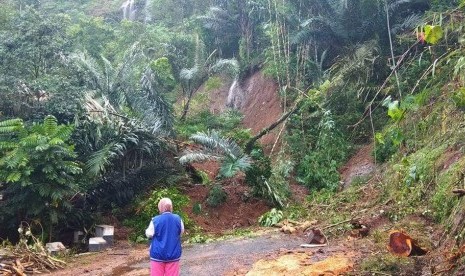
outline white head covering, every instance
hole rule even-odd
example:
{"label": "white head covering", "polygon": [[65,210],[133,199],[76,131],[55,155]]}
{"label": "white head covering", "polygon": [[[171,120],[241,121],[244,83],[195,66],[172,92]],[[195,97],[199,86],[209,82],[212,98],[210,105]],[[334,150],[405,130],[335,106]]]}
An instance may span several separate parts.
{"label": "white head covering", "polygon": [[167,198],[163,198],[159,201],[158,205],[158,208],[160,213],[168,212],[172,212],[173,211],[173,207],[171,199]]}

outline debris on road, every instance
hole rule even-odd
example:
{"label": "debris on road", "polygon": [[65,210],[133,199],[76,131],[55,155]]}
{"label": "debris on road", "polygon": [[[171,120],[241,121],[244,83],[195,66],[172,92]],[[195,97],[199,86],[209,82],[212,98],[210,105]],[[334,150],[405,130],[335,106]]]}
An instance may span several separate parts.
{"label": "debris on road", "polygon": [[282,255],[276,259],[270,260],[261,260],[255,263],[250,271],[245,275],[250,276],[299,275],[338,275],[343,274],[352,269],[353,264],[349,258],[345,256],[335,255],[320,261],[312,261],[310,253],[306,252],[307,253],[298,253]]}
{"label": "debris on road", "polygon": [[49,272],[52,270],[63,268],[66,264],[65,262],[56,258],[51,256],[49,252],[42,244],[31,232],[30,227],[20,227],[18,231],[20,235],[20,240],[17,245],[4,248],[0,250],[0,272],[3,275],[20,275],[39,274],[45,272]]}
{"label": "debris on road", "polygon": [[319,244],[319,245],[323,244],[327,244],[328,241],[326,237],[322,231],[319,229],[315,228],[310,230],[308,230],[310,231],[306,234],[308,238],[308,244]]}
{"label": "debris on road", "polygon": [[285,233],[288,234],[293,234],[298,232],[301,233],[305,232],[306,230],[317,223],[317,221],[316,220],[301,222],[294,221],[292,220],[287,219],[282,222],[275,225],[280,228],[280,231]]}

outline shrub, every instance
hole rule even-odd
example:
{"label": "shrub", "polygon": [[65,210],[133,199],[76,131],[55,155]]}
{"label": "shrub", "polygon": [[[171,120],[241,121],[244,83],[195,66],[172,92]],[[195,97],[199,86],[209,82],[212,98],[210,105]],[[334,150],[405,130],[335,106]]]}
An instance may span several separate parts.
{"label": "shrub", "polygon": [[178,189],[173,187],[171,188],[163,188],[158,190],[154,190],[148,197],[139,199],[135,209],[137,210],[136,214],[132,217],[124,221],[124,225],[131,227],[134,231],[129,237],[130,240],[138,242],[146,241],[144,230],[147,228],[152,218],[158,214],[158,203],[161,198],[167,197],[171,199],[173,203],[173,212],[180,215],[186,228],[190,227],[191,223],[186,213],[181,210],[184,207],[188,205],[190,199],[186,196],[181,194]]}
{"label": "shrub", "polygon": [[259,217],[259,225],[269,227],[275,225],[282,220],[283,216],[283,212],[281,210],[277,210],[275,207],[268,212]]}
{"label": "shrub", "polygon": [[376,133],[375,137],[376,141],[374,152],[375,157],[377,162],[384,162],[388,160],[394,153],[396,153],[404,139],[402,132],[399,128],[395,127],[390,129],[385,133]]}
{"label": "shrub", "polygon": [[465,110],[465,87],[462,87],[453,93],[452,98],[453,101],[457,107],[458,108],[463,110],[464,108]]}
{"label": "shrub", "polygon": [[52,116],[46,116],[42,123],[33,124],[32,126],[26,127],[21,119],[13,119],[0,122],[0,191],[4,197],[0,204],[0,217],[2,221],[0,229],[16,227],[22,221],[36,221],[48,228],[51,235],[53,226],[66,219],[66,214],[71,210],[72,206],[69,200],[81,188],[78,184],[77,177],[82,171],[79,164],[76,160],[77,155],[74,151],[74,146],[70,144],[71,135],[74,128],[69,125],[59,125],[56,118]]}
{"label": "shrub", "polygon": [[217,184],[213,185],[209,192],[206,202],[208,206],[213,207],[217,207],[219,206],[226,201],[227,195],[221,185]]}
{"label": "shrub", "polygon": [[339,186],[339,173],[337,169],[346,158],[348,154],[349,148],[348,144],[341,133],[337,129],[329,111],[325,111],[323,114],[318,127],[318,134],[315,138],[315,142],[313,148],[310,148],[299,162],[297,168],[297,181],[309,188],[323,189],[321,188],[335,189]]}
{"label": "shrub", "polygon": [[192,208],[193,213],[197,215],[200,215],[202,212],[202,207],[201,203],[198,202],[194,204]]}
{"label": "shrub", "polygon": [[270,203],[279,207],[284,207],[285,202],[289,194],[288,178],[293,168],[293,162],[280,157],[273,167],[271,165],[270,158],[266,157],[261,149],[255,149],[251,152],[251,156],[254,161],[251,168],[246,173],[246,183],[251,186],[253,195],[264,198]]}

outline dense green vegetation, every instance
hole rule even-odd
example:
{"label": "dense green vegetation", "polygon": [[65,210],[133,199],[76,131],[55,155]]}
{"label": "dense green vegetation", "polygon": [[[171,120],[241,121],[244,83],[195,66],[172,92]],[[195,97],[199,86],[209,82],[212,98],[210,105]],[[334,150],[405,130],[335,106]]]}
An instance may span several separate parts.
{"label": "dense green vegetation", "polygon": [[[0,192],[0,238],[17,239],[16,230],[21,221],[40,222],[50,239],[68,230],[87,229],[107,215],[123,216],[134,209],[142,210],[138,219],[127,219],[124,224],[141,229],[150,215],[150,206],[163,195],[176,196],[184,205],[188,201],[174,188],[186,178],[185,163],[215,159],[221,164],[206,204],[215,208],[227,199],[221,186],[222,181],[244,171],[253,194],[280,208],[289,206],[289,183],[291,178],[310,189],[313,198],[328,198],[340,188],[339,168],[359,145],[374,143],[373,155],[379,164],[384,163],[386,174],[380,178],[381,198],[398,202],[397,212],[387,214],[394,221],[420,210],[437,222],[444,223],[458,241],[463,240],[463,220],[453,219],[463,214],[461,200],[448,200],[448,195],[463,177],[463,137],[462,122],[465,103],[465,66],[463,1],[393,0],[314,0],[201,1],[197,0],[97,1],[8,0],[0,2]],[[227,83],[241,83],[260,69],[278,84],[284,112],[290,111],[279,152],[268,157],[256,142],[251,149],[246,147],[253,137],[251,131],[241,128],[242,114],[233,108],[217,116],[204,109],[208,93]],[[456,162],[444,169],[437,166],[449,151],[462,153]],[[261,223],[271,225],[284,214],[275,210],[261,218]],[[193,150],[180,154],[177,147],[190,140],[197,144]],[[210,181],[204,172],[197,171],[202,183]]]}

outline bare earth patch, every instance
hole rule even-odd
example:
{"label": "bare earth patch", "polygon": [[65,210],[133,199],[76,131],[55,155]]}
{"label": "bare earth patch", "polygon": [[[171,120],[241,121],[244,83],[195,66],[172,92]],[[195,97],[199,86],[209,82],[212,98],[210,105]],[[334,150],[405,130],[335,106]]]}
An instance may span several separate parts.
{"label": "bare earth patch", "polygon": [[366,145],[360,148],[349,160],[344,166],[339,169],[341,176],[341,180],[344,184],[344,188],[348,187],[353,180],[357,177],[361,177],[369,175],[375,168],[374,159],[372,155],[373,146],[371,143],[370,145]]}
{"label": "bare earth patch", "polygon": [[302,252],[300,253],[288,254],[280,256],[280,257],[274,260],[261,260],[254,264],[252,269],[245,275],[250,276],[264,276],[297,275],[313,275],[317,276],[322,275],[338,275],[347,272],[353,267],[353,263],[348,257],[336,255],[329,257],[321,261],[311,262],[310,257],[313,253],[311,252]]}
{"label": "bare earth patch", "polygon": [[[229,182],[221,184],[227,195],[226,202],[217,207],[209,207],[205,202],[207,198],[209,190],[211,186],[207,185],[194,185],[186,186],[183,191],[190,199],[190,204],[184,210],[197,226],[200,226],[204,232],[211,234],[219,234],[239,228],[254,226],[258,226],[258,218],[270,209],[270,208],[264,200],[250,197],[250,189],[240,178],[235,178]],[[200,215],[193,212],[193,205],[200,203],[202,207]]]}

